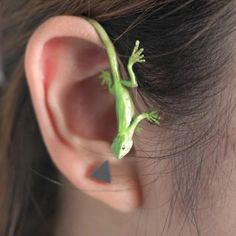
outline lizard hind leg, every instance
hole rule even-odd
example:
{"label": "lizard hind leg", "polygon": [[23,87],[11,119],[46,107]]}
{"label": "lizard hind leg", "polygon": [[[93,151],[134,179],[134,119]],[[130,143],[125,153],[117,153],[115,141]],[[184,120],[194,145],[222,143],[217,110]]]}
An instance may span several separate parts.
{"label": "lizard hind leg", "polygon": [[136,39],[135,46],[131,55],[129,59],[129,64],[132,65],[133,65],[138,62],[141,63],[146,61],[144,57],[143,50],[144,52],[144,48],[139,48],[140,42],[141,41],[137,40]]}
{"label": "lizard hind leg", "polygon": [[112,76],[110,72],[106,70],[101,70],[101,73],[99,77],[102,78],[102,85],[103,85],[107,86],[110,93],[113,94],[114,94],[113,89],[113,80]]}
{"label": "lizard hind leg", "polygon": [[143,48],[139,48],[140,42],[141,41],[137,40],[136,39],[135,46],[131,55],[129,59],[127,67],[129,74],[130,80],[122,80],[122,84],[127,87],[133,88],[138,87],[138,82],[137,84],[136,76],[132,68],[134,64],[138,62],[141,63],[145,62],[144,56],[143,53],[144,49]]}

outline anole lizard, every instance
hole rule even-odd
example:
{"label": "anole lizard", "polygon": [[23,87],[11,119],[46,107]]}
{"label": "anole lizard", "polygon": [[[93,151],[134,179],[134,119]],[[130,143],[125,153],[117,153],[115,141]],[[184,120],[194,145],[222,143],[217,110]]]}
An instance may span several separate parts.
{"label": "anole lizard", "polygon": [[130,80],[124,80],[122,79],[119,71],[118,62],[116,55],[116,51],[114,46],[106,32],[100,24],[96,21],[92,19],[88,18],[87,19],[93,26],[99,35],[106,48],[107,53],[110,64],[111,69],[111,73],[107,70],[102,70],[101,72],[102,84],[105,84],[107,86],[110,93],[115,96],[116,109],[116,113],[118,125],[118,131],[117,135],[113,141],[112,146],[112,151],[116,158],[120,159],[127,155],[133,146],[133,142],[132,138],[135,131],[138,125],[142,120],[146,119],[150,122],[156,124],[160,124],[160,116],[158,116],[156,111],[146,112],[142,113],[135,117],[135,107],[131,97],[129,93],[128,88],[134,88],[138,87],[136,79],[135,74],[132,68],[135,63],[140,62],[140,63],[145,62],[143,53],[144,49],[139,47],[140,41],[136,40],[134,49],[129,59],[127,67],[130,76]]}

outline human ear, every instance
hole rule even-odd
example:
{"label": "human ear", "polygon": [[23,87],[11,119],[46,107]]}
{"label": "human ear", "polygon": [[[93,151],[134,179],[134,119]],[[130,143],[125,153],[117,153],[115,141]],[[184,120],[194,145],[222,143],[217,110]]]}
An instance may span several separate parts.
{"label": "human ear", "polygon": [[[38,27],[28,42],[25,58],[25,68],[27,80],[36,116],[44,142],[53,161],[62,174],[73,184],[87,194],[120,211],[130,211],[140,206],[142,201],[140,185],[135,164],[127,158],[117,161],[111,151],[111,144],[116,132],[116,126],[115,105],[113,97],[109,94],[106,88],[101,85],[100,70],[109,68],[109,63],[105,49],[92,25],[86,20],[80,17],[66,16],[57,16],[48,20]],[[109,160],[112,179],[112,184],[103,183],[90,178],[91,171],[107,160]]]}

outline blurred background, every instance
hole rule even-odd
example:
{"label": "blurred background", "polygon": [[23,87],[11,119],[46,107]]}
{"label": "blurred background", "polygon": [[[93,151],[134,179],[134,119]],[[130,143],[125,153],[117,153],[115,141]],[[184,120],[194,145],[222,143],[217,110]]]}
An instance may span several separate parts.
{"label": "blurred background", "polygon": [[[1,49],[1,42],[0,45],[0,85],[3,83],[4,79],[3,71],[2,70],[2,62]],[[1,34],[0,36],[0,43],[1,41]]]}

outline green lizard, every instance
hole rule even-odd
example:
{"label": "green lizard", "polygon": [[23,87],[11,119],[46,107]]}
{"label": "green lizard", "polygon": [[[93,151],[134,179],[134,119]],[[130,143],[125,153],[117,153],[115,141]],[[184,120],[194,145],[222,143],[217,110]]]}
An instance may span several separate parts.
{"label": "green lizard", "polygon": [[107,86],[110,93],[115,96],[116,110],[117,119],[118,125],[118,131],[117,135],[113,141],[112,146],[112,151],[118,160],[127,155],[133,146],[133,142],[132,138],[135,131],[138,125],[142,120],[146,119],[150,122],[156,124],[160,124],[160,117],[158,116],[156,111],[146,112],[142,113],[135,117],[135,107],[131,97],[129,93],[128,88],[134,88],[138,87],[136,79],[135,74],[132,68],[135,63],[140,62],[140,63],[145,62],[144,56],[142,53],[145,49],[139,47],[140,41],[136,40],[134,49],[129,59],[127,67],[130,76],[130,80],[123,80],[120,75],[118,64],[118,61],[116,55],[116,51],[114,46],[106,32],[100,24],[96,21],[92,19],[88,18],[87,19],[93,26],[99,35],[106,48],[108,57],[110,64],[111,69],[111,73],[107,70],[102,70],[101,72],[102,84],[105,84]]}

